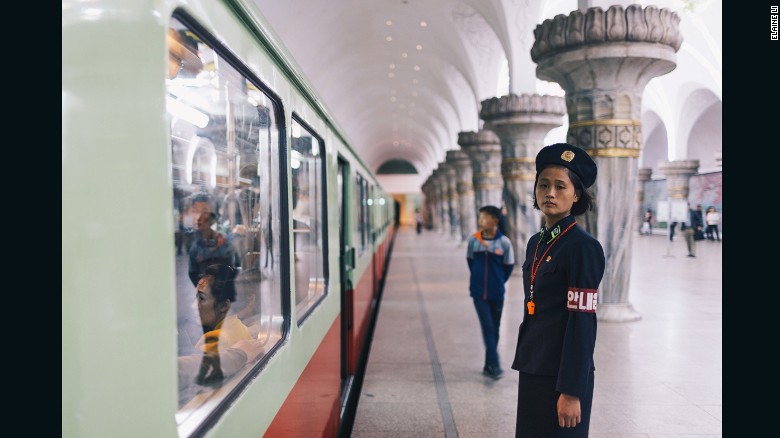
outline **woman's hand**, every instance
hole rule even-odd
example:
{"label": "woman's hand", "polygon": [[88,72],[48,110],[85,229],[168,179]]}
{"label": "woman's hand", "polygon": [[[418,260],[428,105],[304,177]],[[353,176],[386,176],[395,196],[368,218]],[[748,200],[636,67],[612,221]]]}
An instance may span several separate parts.
{"label": "woman's hand", "polygon": [[581,422],[581,412],[580,401],[578,397],[572,396],[567,394],[561,393],[558,400],[557,406],[559,426],[563,428],[570,427],[574,427]]}

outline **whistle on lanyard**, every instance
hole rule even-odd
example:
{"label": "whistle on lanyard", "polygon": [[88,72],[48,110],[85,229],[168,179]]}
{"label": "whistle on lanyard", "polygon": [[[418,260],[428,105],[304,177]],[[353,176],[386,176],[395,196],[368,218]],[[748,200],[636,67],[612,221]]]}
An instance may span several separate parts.
{"label": "whistle on lanyard", "polygon": [[529,301],[527,304],[528,314],[533,316],[535,308],[535,304],[533,301]]}

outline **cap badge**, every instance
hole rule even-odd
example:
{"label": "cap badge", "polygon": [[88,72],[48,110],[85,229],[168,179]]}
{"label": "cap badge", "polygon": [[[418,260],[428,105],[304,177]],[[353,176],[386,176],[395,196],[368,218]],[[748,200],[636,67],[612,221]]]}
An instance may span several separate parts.
{"label": "cap badge", "polygon": [[562,153],[561,158],[562,159],[568,162],[571,162],[573,159],[575,155],[573,151],[567,150]]}

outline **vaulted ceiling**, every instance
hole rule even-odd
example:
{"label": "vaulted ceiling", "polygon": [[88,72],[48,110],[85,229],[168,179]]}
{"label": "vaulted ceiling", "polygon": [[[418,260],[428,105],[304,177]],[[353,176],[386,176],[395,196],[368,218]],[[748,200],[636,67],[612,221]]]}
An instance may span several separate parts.
{"label": "vaulted ceiling", "polygon": [[[717,20],[708,22],[694,14],[683,17],[684,45],[676,71],[662,79],[670,95],[662,97],[673,101],[680,85],[700,81],[704,70],[716,78],[710,87],[720,99],[720,0],[660,0],[656,1],[584,0],[252,0],[293,57],[364,162],[375,172],[388,160],[406,160],[414,166],[419,175],[404,175],[414,180],[417,188],[445,158],[446,150],[457,148],[457,136],[460,131],[478,131],[482,125],[478,116],[482,100],[514,93],[548,94],[558,86],[544,88],[536,78],[536,65],[530,58],[535,26],[558,14],[567,14],[581,6],[599,6],[605,10],[612,4],[631,4],[656,5],[678,11],[699,9]],[[668,125],[676,116],[671,113],[663,117]]]}
{"label": "vaulted ceiling", "polygon": [[[542,21],[543,4],[556,2],[520,0],[254,0],[345,132],[347,137],[373,172],[387,160],[402,159],[411,162],[421,175],[426,176],[444,159],[446,150],[457,148],[457,136],[459,131],[477,131],[481,125],[478,116],[481,100],[507,94],[511,90],[516,93],[535,92],[535,67],[530,58],[534,27]],[[576,9],[576,0],[568,0],[572,10]]]}

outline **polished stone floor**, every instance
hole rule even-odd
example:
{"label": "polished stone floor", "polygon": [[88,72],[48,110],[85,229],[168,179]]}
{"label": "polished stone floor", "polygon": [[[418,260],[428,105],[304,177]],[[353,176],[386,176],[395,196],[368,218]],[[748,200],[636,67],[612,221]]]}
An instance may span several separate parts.
{"label": "polished stone floor", "polygon": [[[481,375],[484,352],[478,321],[468,290],[468,270],[463,243],[434,231],[425,231],[418,237],[411,228],[402,227],[397,235],[351,437],[514,437],[518,373],[510,368],[522,315],[522,280],[519,271],[509,280],[500,333],[499,351],[506,376],[497,382]],[[642,318],[630,323],[599,323],[595,353],[596,375],[590,437],[662,438],[722,437],[722,253],[720,241],[698,241],[696,258],[690,258],[681,234],[671,243],[665,235],[640,236],[637,232],[633,239],[630,302]]]}

